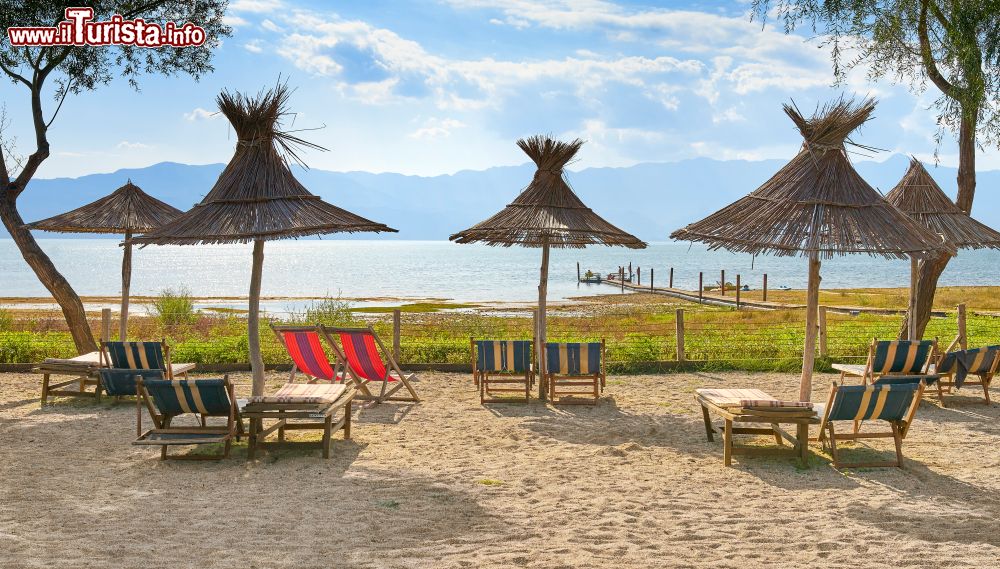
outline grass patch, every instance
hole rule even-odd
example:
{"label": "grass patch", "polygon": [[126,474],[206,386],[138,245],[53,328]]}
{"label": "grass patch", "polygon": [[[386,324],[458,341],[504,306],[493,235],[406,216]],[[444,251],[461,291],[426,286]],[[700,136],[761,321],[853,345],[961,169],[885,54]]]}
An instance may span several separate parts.
{"label": "grass patch", "polygon": [[501,480],[493,479],[481,479],[476,481],[477,483],[485,486],[501,486],[505,484],[505,482]]}
{"label": "grass patch", "polygon": [[387,509],[396,510],[401,506],[400,502],[390,499],[388,500],[379,500],[375,502],[376,506]]}
{"label": "grass patch", "polygon": [[152,302],[153,312],[165,327],[194,323],[198,318],[190,291],[183,287],[176,290],[167,288],[161,291]]}

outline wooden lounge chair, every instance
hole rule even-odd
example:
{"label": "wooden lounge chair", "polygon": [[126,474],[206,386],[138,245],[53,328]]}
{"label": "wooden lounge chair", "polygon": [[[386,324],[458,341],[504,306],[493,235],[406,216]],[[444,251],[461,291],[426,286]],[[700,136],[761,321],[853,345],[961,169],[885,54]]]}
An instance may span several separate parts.
{"label": "wooden lounge chair", "polygon": [[[102,358],[98,350],[69,359],[55,358],[48,358],[36,366],[32,368],[32,372],[43,376],[41,395],[41,405],[46,405],[49,397],[58,396],[83,397],[93,397],[100,400],[100,381],[96,373],[102,364]],[[73,379],[52,382],[52,376],[69,376]],[[88,386],[95,386],[95,391],[87,391]],[[69,389],[73,385],[77,389]]]}
{"label": "wooden lounge chair", "polygon": [[555,404],[591,404],[596,405],[605,385],[605,342],[603,338],[600,342],[582,343],[546,343],[546,369],[549,400]]}
{"label": "wooden lounge chair", "polygon": [[[138,380],[137,423],[138,439],[132,444],[161,446],[161,459],[206,460],[228,458],[232,440],[243,432],[242,420],[232,384],[226,376],[220,379]],[[185,455],[167,456],[168,446],[209,444],[224,443],[222,454],[210,455]],[[171,424],[175,418],[185,414],[200,414],[203,424],[199,426],[175,426]],[[142,409],[145,405],[155,428],[142,432]],[[226,426],[204,426],[204,417],[227,417]]]}
{"label": "wooden lounge chair", "polygon": [[525,340],[506,341],[498,340],[474,340],[470,338],[473,356],[472,361],[474,383],[479,388],[481,403],[518,401],[518,399],[507,397],[497,398],[495,394],[523,394],[525,403],[529,401],[530,389],[534,379],[534,372],[532,368],[532,342]]}
{"label": "wooden lounge chair", "polygon": [[[911,424],[926,385],[922,377],[883,377],[874,384],[845,386],[834,383],[827,402],[820,410],[821,416],[820,430],[818,439],[824,446],[828,443],[835,468],[902,466],[902,443]],[[895,444],[896,460],[848,463],[841,460],[837,442],[845,440],[857,440],[875,438],[892,438]],[[856,423],[864,421],[884,421],[890,425],[890,431],[862,432],[857,429],[851,433],[837,433],[833,425],[839,421],[850,421]]]}
{"label": "wooden lounge chair", "polygon": [[866,364],[832,364],[833,369],[841,371],[841,381],[848,377],[862,377],[862,383],[871,383],[877,378],[884,375],[929,375],[928,369],[932,360],[932,356],[937,348],[937,339],[931,340],[909,341],[905,340],[881,341],[873,338],[869,348]]}
{"label": "wooden lounge chair", "polygon": [[107,368],[133,370],[162,370],[166,379],[173,379],[177,377],[187,377],[188,373],[197,366],[191,363],[172,364],[171,359],[170,349],[164,340],[160,342],[101,342],[101,353],[102,366]]}
{"label": "wooden lounge chair", "polygon": [[[708,441],[714,441],[711,415],[717,415],[725,421],[721,430],[723,437],[723,460],[725,466],[731,466],[733,455],[756,456],[780,456],[798,458],[803,465],[807,465],[809,425],[820,422],[810,402],[782,401],[758,389],[726,389],[702,388],[696,389],[695,398],[701,406]],[[738,446],[734,444],[734,435],[773,435],[778,448],[755,446]],[[795,436],[781,428],[781,424],[795,424],[796,430]],[[786,440],[793,446],[789,448],[782,445]],[[739,426],[748,423],[752,426]]]}
{"label": "wooden lounge chair", "polygon": [[[357,392],[352,385],[338,384],[286,383],[274,395],[250,397],[243,411],[243,416],[250,421],[249,432],[248,459],[253,460],[257,449],[270,434],[277,432],[279,444],[284,442],[286,430],[323,430],[321,445],[323,458],[329,458],[333,431],[343,430],[345,440],[351,437],[352,400]],[[264,423],[267,419],[275,421],[265,428]],[[342,411],[339,419],[334,420],[338,411]]]}
{"label": "wooden lounge chair", "polygon": [[[946,353],[940,355],[933,369],[934,373],[940,376],[937,382],[941,405],[944,406],[942,392],[951,393],[955,389],[965,386],[973,386],[977,385],[982,387],[986,405],[991,403],[989,389],[993,378],[1000,367],[1000,344],[965,350],[952,351],[953,344]],[[970,375],[979,377],[979,381],[970,381],[966,378]]]}
{"label": "wooden lounge chair", "polygon": [[[298,371],[307,376],[310,384],[320,380],[331,382],[354,380],[351,375],[342,373],[338,374],[337,365],[331,363],[323,348],[321,336],[323,336],[336,354],[335,343],[317,326],[276,326],[272,324],[271,327],[293,362],[288,382],[294,382]],[[358,399],[372,400],[375,398],[364,383],[355,381],[355,386],[359,392]]]}
{"label": "wooden lounge chair", "polygon": [[[351,377],[360,390],[371,382],[381,383],[381,388],[378,395],[374,396],[375,402],[396,401],[420,402],[420,400],[411,384],[417,374],[405,374],[371,327],[363,328],[337,328],[321,326],[319,328],[336,354],[339,374]],[[410,395],[394,395],[404,387]],[[334,334],[339,341],[335,340]]]}

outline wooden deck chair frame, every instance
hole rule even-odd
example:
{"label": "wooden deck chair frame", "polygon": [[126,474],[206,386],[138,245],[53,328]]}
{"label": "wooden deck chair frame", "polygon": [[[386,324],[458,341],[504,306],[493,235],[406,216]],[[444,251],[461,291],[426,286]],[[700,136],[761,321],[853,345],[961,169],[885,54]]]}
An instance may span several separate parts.
{"label": "wooden deck chair frame", "polygon": [[[172,427],[171,423],[175,416],[167,415],[160,413],[145,386],[141,376],[137,380],[137,390],[139,394],[137,398],[137,439],[133,444],[161,447],[161,460],[217,460],[229,458],[232,440],[237,439],[245,433],[233,386],[226,374],[223,380],[230,402],[230,408],[225,427],[205,425],[205,416],[201,416],[201,426]],[[217,443],[224,443],[223,452],[213,455],[168,455],[168,446],[184,446]],[[149,436],[158,434],[180,434],[203,435],[205,437],[166,442],[149,440]],[[143,432],[142,411],[144,406],[149,414],[154,427]]]}
{"label": "wooden deck chair frame", "polygon": [[[603,337],[600,341],[601,346],[599,371],[593,374],[579,375],[565,375],[548,371],[546,375],[549,399],[554,404],[585,404],[596,405],[605,386],[606,380],[606,342]],[[576,389],[592,386],[592,390],[580,391]],[[575,396],[589,396],[585,400]],[[569,388],[570,391],[560,390],[560,388]]]}
{"label": "wooden deck chair frame", "polygon": [[[887,421],[890,425],[890,431],[886,431],[841,433],[835,431],[834,422],[828,419],[840,385],[834,381],[820,422],[818,440],[826,451],[828,442],[834,468],[895,467],[901,468],[903,464],[902,442],[905,437],[912,422],[926,386],[925,382],[921,380],[908,409],[904,419],[897,421]],[[853,462],[849,463],[841,460],[837,442],[847,440],[876,439],[879,438],[893,438],[896,457],[896,461]]]}
{"label": "wooden deck chair frame", "polygon": [[[935,358],[935,370],[940,377],[937,382],[938,394],[941,406],[945,406],[943,394],[951,394],[955,384],[954,379],[955,371],[939,372],[945,356],[961,344],[961,337],[956,337],[948,347]],[[969,374],[979,377],[979,381],[965,381],[962,386],[982,386],[986,406],[991,404],[989,390],[993,379],[1000,368],[1000,350],[995,355],[992,363],[986,372],[973,373]]]}
{"label": "wooden deck chair frame", "polygon": [[333,371],[333,377],[329,380],[311,375],[303,370],[299,370],[293,359],[288,382],[294,382],[296,373],[300,371],[304,375],[312,379],[306,382],[315,383],[319,381],[344,382],[350,379],[360,393],[355,398],[374,401],[375,397],[363,382],[359,382],[357,378],[345,372],[341,354],[336,344],[320,325],[296,326],[292,325],[278,326],[271,323],[270,327],[275,334],[283,348],[290,354],[282,332],[312,332],[316,333],[321,342],[325,342],[333,352],[333,358],[327,358]]}
{"label": "wooden deck chair frame", "polygon": [[[345,376],[350,376],[355,384],[362,393],[356,398],[364,400],[371,400],[377,403],[389,401],[402,402],[419,402],[420,399],[410,382],[417,376],[413,373],[409,374],[404,373],[390,351],[386,349],[380,338],[371,326],[350,328],[330,327],[319,324],[318,329],[331,347],[338,361],[336,371]],[[359,333],[370,334],[374,340],[380,353],[386,372],[386,377],[381,380],[382,385],[378,395],[373,395],[366,385],[379,380],[362,378],[350,364],[339,342],[334,339],[333,335],[342,333]],[[395,396],[396,392],[404,388],[408,391],[409,396]],[[389,389],[390,378],[394,379],[398,384]],[[396,377],[392,378],[392,372],[396,372]]]}
{"label": "wooden deck chair frame", "polygon": [[[514,385],[523,386],[524,402],[528,403],[530,399],[530,392],[535,382],[535,364],[534,349],[529,349],[529,368],[523,372],[494,372],[478,369],[478,350],[475,339],[470,337],[471,359],[474,384],[479,391],[481,404],[493,403],[517,402],[521,400],[510,397],[494,397],[493,394],[519,394],[523,390],[519,387],[508,387]],[[530,346],[534,347],[534,340],[529,340]],[[491,388],[492,383],[500,386]]]}

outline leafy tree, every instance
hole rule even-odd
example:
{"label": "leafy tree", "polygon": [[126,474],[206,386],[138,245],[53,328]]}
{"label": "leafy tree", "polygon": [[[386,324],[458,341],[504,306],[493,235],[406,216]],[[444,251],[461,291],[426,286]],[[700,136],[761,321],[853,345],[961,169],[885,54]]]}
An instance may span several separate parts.
{"label": "leafy tree", "polygon": [[[127,19],[142,18],[149,22],[195,23],[206,31],[206,41],[202,46],[179,48],[146,48],[130,46],[91,47],[87,46],[13,47],[6,36],[0,40],[0,71],[18,88],[24,87],[30,99],[30,119],[34,132],[34,149],[22,160],[11,152],[10,137],[0,148],[0,217],[25,260],[62,308],[78,351],[82,353],[97,349],[80,298],[26,229],[17,208],[17,199],[26,189],[40,166],[51,154],[47,133],[67,96],[95,89],[118,78],[126,79],[133,88],[139,89],[139,79],[146,74],[187,74],[196,79],[212,70],[211,59],[221,37],[228,36],[232,30],[222,22],[227,0],[168,0],[92,1],[0,0],[0,29],[18,26],[54,26],[65,18],[65,8],[84,5],[94,7],[94,21],[110,19],[116,13]],[[52,95],[54,109],[46,111],[45,102]],[[4,138],[4,124],[0,121],[0,138]]]}
{"label": "leafy tree", "polygon": [[[839,82],[853,68],[866,69],[870,80],[886,79],[905,84],[915,93],[922,93],[931,85],[939,94],[934,103],[939,127],[937,139],[939,147],[945,131],[956,133],[959,151],[956,204],[966,213],[971,213],[976,190],[976,148],[983,144],[1000,146],[1000,0],[753,0],[753,15],[758,19],[777,18],[789,33],[800,24],[808,24],[832,45],[833,70]],[[938,280],[951,258],[947,254],[921,262],[919,270],[918,295],[914,313],[906,318],[916,318],[918,337],[922,335],[929,320]],[[907,330],[908,322],[904,322],[901,330]]]}

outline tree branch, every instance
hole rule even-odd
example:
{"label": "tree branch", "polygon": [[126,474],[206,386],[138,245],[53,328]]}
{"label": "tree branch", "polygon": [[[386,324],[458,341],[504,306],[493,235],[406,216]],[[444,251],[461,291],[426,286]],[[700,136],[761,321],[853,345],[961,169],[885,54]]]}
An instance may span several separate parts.
{"label": "tree branch", "polygon": [[65,83],[61,97],[57,106],[52,116],[45,126],[47,130],[51,126],[58,114],[70,90],[72,82],[72,76],[68,76],[68,78]]}
{"label": "tree branch", "polygon": [[13,79],[22,83],[30,88],[31,84],[26,78],[9,68],[3,63],[2,59],[0,59],[0,69],[10,77]]}
{"label": "tree branch", "polygon": [[959,100],[959,90],[940,72],[934,59],[928,35],[927,14],[930,0],[921,0],[921,5],[918,23],[918,35],[921,49],[920,52],[922,62],[928,76],[935,85],[947,96],[955,100]]}
{"label": "tree branch", "polygon": [[36,66],[31,87],[31,98],[32,120],[35,132],[36,142],[36,150],[28,158],[24,166],[11,186],[10,190],[14,193],[15,198],[24,190],[44,160],[48,158],[50,151],[47,135],[47,126],[44,120],[41,99],[41,93],[48,71],[39,70]]}

